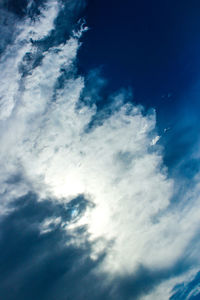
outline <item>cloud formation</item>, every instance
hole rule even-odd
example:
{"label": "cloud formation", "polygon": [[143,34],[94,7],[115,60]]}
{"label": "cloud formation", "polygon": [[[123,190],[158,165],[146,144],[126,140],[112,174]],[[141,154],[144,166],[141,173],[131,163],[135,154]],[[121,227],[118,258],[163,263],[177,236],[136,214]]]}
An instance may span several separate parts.
{"label": "cloud formation", "polygon": [[[149,292],[164,281],[174,278],[179,281],[187,270],[187,262],[199,265],[198,250],[199,242],[196,238],[199,226],[199,172],[193,177],[193,186],[178,196],[177,181],[168,177],[167,170],[163,163],[162,150],[157,143],[159,138],[156,132],[156,116],[154,111],[145,112],[144,107],[133,105],[130,92],[122,90],[109,97],[110,106],[99,110],[96,104],[99,88],[102,84],[101,80],[88,88],[85,79],[76,73],[76,57],[80,45],[79,38],[87,28],[81,27],[80,31],[74,31],[66,42],[49,43],[56,35],[56,31],[59,26],[58,17],[63,9],[62,3],[53,0],[47,2],[37,19],[27,18],[18,24],[16,37],[12,45],[7,47],[1,58],[0,71],[2,84],[0,88],[1,100],[0,108],[1,136],[0,162],[2,167],[0,175],[1,189],[1,216],[3,221],[8,211],[13,210],[12,201],[21,197],[29,201],[26,196],[30,191],[37,195],[37,201],[51,200],[54,205],[70,205],[76,198],[83,197],[88,201],[82,213],[75,207],[70,211],[74,218],[65,223],[61,215],[43,218],[38,227],[43,238],[60,227],[74,238],[66,238],[67,249],[80,250],[87,244],[87,259],[94,276],[101,279],[101,298],[103,292],[111,299],[134,299],[141,298],[143,293],[149,294],[146,299],[157,299]],[[171,283],[162,299],[168,299],[170,290],[173,286]],[[73,299],[83,299],[72,290],[70,296],[75,295]],[[173,201],[174,197],[182,198],[175,206]],[[181,269],[180,260],[184,261],[185,268]],[[82,235],[77,232],[83,227]],[[108,292],[114,282],[114,287]]]}

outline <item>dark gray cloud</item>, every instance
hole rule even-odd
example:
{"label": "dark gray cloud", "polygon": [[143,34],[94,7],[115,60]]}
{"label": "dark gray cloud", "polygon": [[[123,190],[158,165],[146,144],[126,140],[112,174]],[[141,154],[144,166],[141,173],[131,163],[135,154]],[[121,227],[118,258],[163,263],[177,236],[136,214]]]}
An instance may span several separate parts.
{"label": "dark gray cloud", "polygon": [[[40,225],[46,218],[61,217],[62,221],[69,222],[72,218],[72,209],[79,209],[79,215],[83,212],[88,202],[81,197],[72,201],[67,205],[55,204],[51,201],[47,200],[39,203],[36,195],[30,193],[25,196],[15,200],[14,205],[14,210],[9,215],[2,217],[1,222],[0,249],[0,285],[1,297],[8,300],[25,299],[66,299],[73,296],[73,299],[82,299],[78,289],[83,289],[83,283],[88,281],[87,276],[92,280],[93,286],[97,285],[90,275],[90,271],[96,266],[98,262],[93,263],[89,257],[90,251],[90,245],[86,244],[82,247],[66,246],[66,243],[71,239],[71,235],[59,225],[54,227],[51,232],[40,234]],[[83,232],[85,228],[78,228]]]}
{"label": "dark gray cloud", "polygon": [[[0,284],[1,298],[9,300],[23,300],[28,299],[33,300],[37,299],[50,300],[64,300],[68,299],[81,300],[83,299],[92,300],[108,299],[119,300],[139,299],[142,295],[147,294],[158,285],[165,280],[183,273],[188,270],[189,266],[188,262],[181,258],[173,267],[156,271],[151,270],[141,265],[136,272],[131,275],[115,276],[115,279],[110,281],[106,274],[100,274],[94,272],[106,253],[102,254],[96,262],[90,258],[91,250],[91,244],[87,241],[81,247],[77,247],[72,244],[67,246],[66,243],[70,241],[72,237],[70,232],[59,224],[51,227],[51,231],[44,234],[40,234],[40,226],[45,219],[50,218],[61,217],[63,222],[73,222],[73,209],[78,209],[78,215],[82,214],[89,203],[83,197],[79,197],[66,204],[60,204],[47,199],[39,203],[36,194],[30,193],[25,196],[15,200],[12,206],[13,210],[11,213],[1,218],[0,227],[1,227],[0,242]],[[77,230],[83,234],[87,228],[82,227]]]}
{"label": "dark gray cloud", "polygon": [[5,49],[7,45],[11,43],[13,39],[13,33],[15,26],[15,25],[18,20],[18,18],[12,13],[2,8],[1,4],[0,6],[0,37],[1,35],[0,44],[0,55],[2,54]]}

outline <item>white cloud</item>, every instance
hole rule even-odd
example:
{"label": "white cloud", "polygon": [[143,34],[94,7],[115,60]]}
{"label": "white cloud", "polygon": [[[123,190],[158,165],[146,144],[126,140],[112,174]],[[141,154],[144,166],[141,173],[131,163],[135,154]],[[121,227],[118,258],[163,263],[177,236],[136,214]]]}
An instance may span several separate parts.
{"label": "white cloud", "polygon": [[151,144],[153,146],[160,140],[161,136],[157,136],[153,138]]}
{"label": "white cloud", "polygon": [[[104,238],[94,245],[92,257],[98,257],[98,253],[102,251],[109,241],[114,241],[106,250],[107,256],[98,271],[105,271],[109,274],[129,274],[135,271],[138,265],[142,263],[149,268],[164,268],[174,264],[183,254],[198,228],[200,207],[198,201],[198,194],[199,190],[198,181],[193,192],[189,191],[184,196],[184,202],[191,201],[182,208],[180,204],[172,210],[168,209],[175,188],[173,180],[168,178],[166,169],[163,165],[161,153],[156,144],[159,138],[155,132],[155,113],[144,114],[142,108],[125,102],[126,93],[121,92],[112,97],[115,107],[111,115],[106,117],[101,124],[95,126],[89,130],[85,130],[97,112],[95,104],[90,107],[82,104],[77,108],[85,84],[83,78],[72,75],[66,81],[63,89],[56,89],[56,84],[63,68],[68,75],[74,67],[74,63],[79,45],[78,36],[74,36],[63,45],[46,51],[41,64],[32,70],[31,74],[23,78],[18,68],[26,52],[35,52],[29,37],[40,39],[48,34],[54,26],[53,21],[58,11],[57,1],[49,1],[48,9],[43,12],[43,17],[34,24],[26,22],[15,42],[2,59],[0,67],[1,80],[1,140],[0,159],[2,167],[0,175],[2,197],[6,203],[15,196],[19,196],[31,189],[37,192],[41,198],[51,196],[61,201],[68,201],[80,194],[84,194],[95,204],[95,208],[88,209],[85,215],[72,226],[88,225],[88,232],[92,241]],[[11,186],[7,181],[13,174],[23,173],[23,182]],[[47,231],[51,221],[47,221],[42,228]],[[197,258],[197,253],[194,248],[192,255]],[[154,221],[156,214],[160,216]]]}
{"label": "white cloud", "polygon": [[61,224],[62,219],[60,218],[62,217],[56,217],[58,218],[53,217],[55,218],[46,218],[42,223],[41,225],[40,223],[40,234],[45,234],[50,232],[56,228],[59,224]]}

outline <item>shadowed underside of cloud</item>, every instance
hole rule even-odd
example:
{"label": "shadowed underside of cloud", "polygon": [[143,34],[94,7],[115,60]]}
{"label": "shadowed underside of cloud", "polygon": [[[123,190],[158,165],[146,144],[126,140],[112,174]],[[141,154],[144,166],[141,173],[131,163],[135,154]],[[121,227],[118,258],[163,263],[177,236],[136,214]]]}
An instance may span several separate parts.
{"label": "shadowed underside of cloud", "polygon": [[[90,248],[86,243],[80,247],[67,246],[66,243],[73,238],[66,228],[68,223],[73,221],[73,209],[77,209],[77,204],[82,205],[79,214],[84,210],[85,201],[83,198],[75,199],[71,205],[55,204],[48,200],[38,202],[35,194],[27,194],[27,195],[15,200],[15,204],[14,211],[1,220],[0,255],[0,263],[1,267],[0,282],[1,297],[8,299],[72,299],[75,295],[75,299],[82,299],[81,292],[81,288],[83,293],[85,283],[87,283],[88,279],[92,280],[91,270],[100,262],[94,262],[89,258]],[[47,220],[52,220],[46,232],[41,231],[42,224]],[[53,222],[56,218],[60,220],[56,224]],[[93,278],[93,285],[98,286]],[[92,295],[88,295],[88,299],[92,299]],[[83,235],[86,228],[82,228]],[[91,293],[94,287],[89,289]],[[76,285],[80,287],[78,291]]]}
{"label": "shadowed underside of cloud", "polygon": [[[74,239],[74,235],[82,235],[86,234],[87,228],[83,227],[72,233],[69,227],[72,221],[73,223],[78,216],[79,219],[89,203],[82,197],[74,199],[69,204],[61,203],[54,203],[50,199],[39,202],[36,195],[30,193],[20,198],[14,200],[14,207],[11,205],[12,212],[1,219],[0,253],[0,263],[1,267],[0,284],[1,296],[9,300],[16,299],[66,299],[139,299],[141,295],[150,292],[153,287],[169,277],[178,275],[190,267],[184,261],[184,259],[171,268],[158,271],[154,271],[141,266],[137,270],[134,274],[127,276],[116,276],[112,282],[105,283],[106,274],[96,274],[94,271],[102,262],[106,253],[102,253],[98,260],[92,260],[90,256],[92,251],[92,244],[85,240],[80,246],[71,244],[69,247],[69,242]],[[76,217],[74,217],[74,211],[78,211]],[[48,223],[45,232],[44,225]],[[171,299],[182,299],[176,297]]]}
{"label": "shadowed underside of cloud", "polygon": [[[157,145],[156,120],[154,110],[146,112],[142,106],[132,105],[130,91],[121,90],[108,97],[108,105],[97,106],[96,102],[101,102],[100,88],[105,84],[95,71],[88,76],[88,81],[76,73],[76,57],[80,45],[79,39],[86,28],[81,24],[73,30],[67,23],[61,22],[65,15],[69,17],[82,6],[81,1],[63,3],[52,0],[37,8],[37,19],[26,15],[17,24],[12,44],[7,46],[1,58],[0,71],[2,84],[0,88],[1,100],[0,106],[1,138],[0,160],[2,167],[0,174],[1,192],[1,222],[0,251],[2,270],[0,280],[0,286],[6,299],[114,299],[169,299],[171,288],[195,272],[199,265],[199,200],[199,172],[195,172],[191,184],[186,188],[182,188],[179,178],[169,178],[163,162],[161,147]],[[29,8],[35,5],[33,0]]]}

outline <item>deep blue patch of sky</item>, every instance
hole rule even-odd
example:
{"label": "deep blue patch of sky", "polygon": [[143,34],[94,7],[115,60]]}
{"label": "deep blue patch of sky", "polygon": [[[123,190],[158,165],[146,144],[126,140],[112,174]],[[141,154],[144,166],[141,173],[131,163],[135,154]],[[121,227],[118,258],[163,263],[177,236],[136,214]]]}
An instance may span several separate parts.
{"label": "deep blue patch of sky", "polygon": [[[84,73],[94,68],[101,68],[102,75],[108,80],[108,84],[104,92],[110,93],[122,87],[131,88],[134,93],[133,102],[143,104],[146,108],[155,107],[157,114],[157,122],[159,134],[166,130],[161,142],[166,147],[164,161],[169,168],[174,168],[183,158],[179,149],[184,148],[184,157],[189,157],[194,149],[199,129],[200,106],[199,108],[200,88],[199,80],[200,76],[200,38],[199,34],[200,24],[200,2],[195,0],[189,1],[184,0],[168,1],[152,0],[154,1],[139,0],[135,1],[129,0],[123,1],[89,0],[88,5],[83,14],[90,29],[83,37],[83,44],[79,53],[79,70]],[[187,133],[185,137],[183,131]]]}
{"label": "deep blue patch of sky", "polygon": [[199,76],[200,64],[199,54],[200,50],[200,39],[199,35],[200,21],[200,1],[162,1],[157,0],[149,1],[144,0],[140,1],[136,1],[128,0],[123,2],[114,0],[93,0],[88,2],[88,6],[84,14],[90,29],[84,37],[84,42],[79,55],[79,62],[80,66],[83,71],[102,66],[103,74],[109,81],[109,89],[117,89],[121,86],[126,87],[132,87],[134,91],[134,102],[155,107],[159,113],[160,121],[163,120],[170,123],[170,117],[173,111],[177,111],[177,107],[183,96],[195,83]]}

